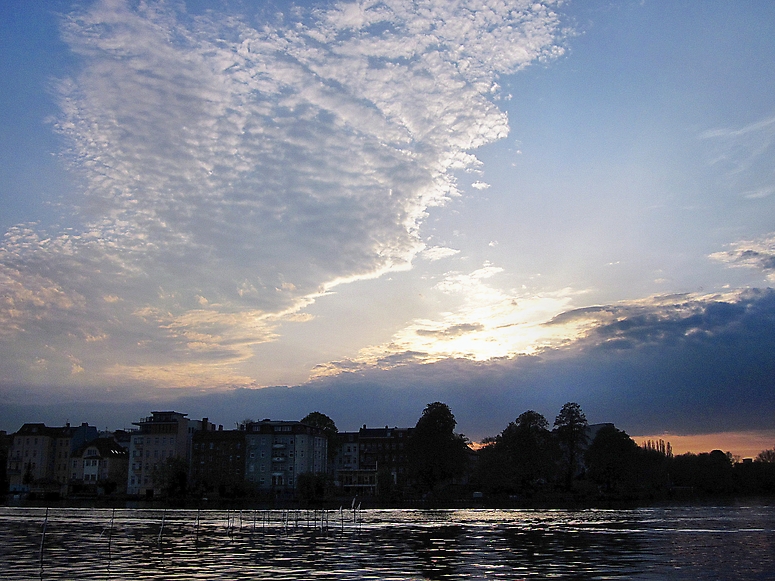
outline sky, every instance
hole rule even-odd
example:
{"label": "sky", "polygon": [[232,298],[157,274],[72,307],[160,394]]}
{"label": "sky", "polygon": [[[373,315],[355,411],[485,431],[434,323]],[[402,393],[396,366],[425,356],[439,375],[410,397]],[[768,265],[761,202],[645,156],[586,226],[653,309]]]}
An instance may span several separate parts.
{"label": "sky", "polygon": [[474,441],[497,434],[526,409],[534,409],[552,421],[565,401],[578,401],[591,423],[611,422],[636,438],[673,437],[677,451],[720,448],[745,457],[775,446],[775,37],[775,4],[767,1],[644,1],[396,0],[347,2],[142,1],[106,0],[33,3],[14,0],[0,4],[0,429],[13,432],[25,422],[83,422],[113,429],[127,427],[153,410],[173,409],[230,426],[246,418],[299,419],[312,410],[328,414],[342,431],[377,425],[413,426],[430,401],[449,403],[461,431]]}

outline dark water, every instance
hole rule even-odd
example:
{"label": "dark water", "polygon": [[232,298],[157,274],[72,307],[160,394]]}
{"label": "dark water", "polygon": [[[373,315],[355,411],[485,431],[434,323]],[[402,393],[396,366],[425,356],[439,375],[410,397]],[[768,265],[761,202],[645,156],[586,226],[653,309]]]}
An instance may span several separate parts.
{"label": "dark water", "polygon": [[255,580],[377,579],[382,580],[456,579],[775,579],[775,507],[757,506],[716,507],[655,508],[631,510],[366,510],[358,512],[355,521],[350,510],[321,512],[303,511],[231,511],[90,509],[0,508],[0,580],[78,580]]}

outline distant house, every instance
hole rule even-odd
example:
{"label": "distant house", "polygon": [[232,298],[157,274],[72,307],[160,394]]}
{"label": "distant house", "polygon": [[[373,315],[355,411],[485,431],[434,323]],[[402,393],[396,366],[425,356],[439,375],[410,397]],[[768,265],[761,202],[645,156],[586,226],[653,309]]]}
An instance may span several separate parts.
{"label": "distant house", "polygon": [[125,493],[127,478],[129,458],[129,452],[125,449],[112,437],[103,437],[90,441],[74,452],[71,462],[71,487],[84,492],[92,492],[98,494]]}

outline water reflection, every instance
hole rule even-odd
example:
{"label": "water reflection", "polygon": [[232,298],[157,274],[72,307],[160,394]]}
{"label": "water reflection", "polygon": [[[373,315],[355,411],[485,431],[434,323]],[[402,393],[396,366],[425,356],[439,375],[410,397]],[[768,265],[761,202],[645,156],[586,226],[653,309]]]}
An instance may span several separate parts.
{"label": "water reflection", "polygon": [[574,579],[645,579],[662,578],[775,579],[775,507],[727,507],[723,508],[671,508],[624,511],[363,511],[354,522],[348,513],[330,512],[322,519],[320,513],[276,511],[187,511],[50,509],[0,508],[0,576],[9,581],[36,579],[122,580],[131,578],[176,580],[263,579],[524,579],[556,577]]}

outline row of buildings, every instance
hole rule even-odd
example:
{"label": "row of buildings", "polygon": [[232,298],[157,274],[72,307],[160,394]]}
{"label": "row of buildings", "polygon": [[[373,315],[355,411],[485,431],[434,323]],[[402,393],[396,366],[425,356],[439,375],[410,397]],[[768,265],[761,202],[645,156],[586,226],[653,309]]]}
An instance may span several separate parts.
{"label": "row of buildings", "polygon": [[227,496],[255,492],[273,495],[289,495],[295,492],[303,474],[330,474],[343,495],[375,495],[380,477],[384,484],[396,485],[405,482],[407,468],[406,445],[413,428],[368,428],[364,425],[359,431],[339,433],[330,443],[324,429],[298,421],[274,421],[269,419],[241,424],[237,430],[225,430],[206,419],[196,420],[176,411],[157,411],[133,424],[135,429],[101,432],[85,423],[79,426],[48,427],[37,423],[24,424],[18,432],[8,435],[0,433],[0,466],[5,468],[5,482],[10,492],[64,496],[82,494],[126,494],[134,497],[153,498],[170,489],[181,475],[188,489],[202,495]]}

